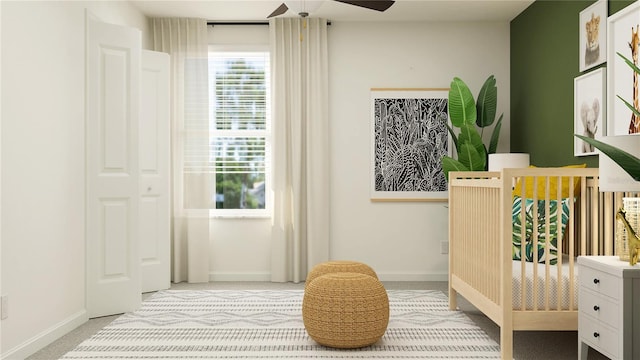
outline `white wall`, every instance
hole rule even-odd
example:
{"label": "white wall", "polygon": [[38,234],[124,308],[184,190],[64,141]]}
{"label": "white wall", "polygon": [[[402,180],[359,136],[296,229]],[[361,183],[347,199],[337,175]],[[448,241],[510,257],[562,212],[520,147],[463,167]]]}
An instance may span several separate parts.
{"label": "white wall", "polygon": [[231,219],[211,219],[211,232],[210,281],[270,281],[271,239],[271,219],[258,218],[252,219],[233,218]]}
{"label": "white wall", "polygon": [[[84,78],[85,7],[103,21],[139,28],[148,33],[147,19],[126,2],[12,2],[2,1],[1,21],[2,31],[2,114],[2,167],[1,192],[2,286],[1,293],[9,296],[9,318],[1,322],[3,358],[23,358],[85,321],[85,304],[84,169]],[[149,44],[149,36],[145,35],[142,42]]]}
{"label": "white wall", "polygon": [[440,242],[448,239],[448,218],[446,202],[428,203],[372,203],[369,197],[371,136],[370,89],[376,87],[399,88],[448,88],[453,77],[457,76],[464,80],[476,96],[485,79],[491,74],[496,75],[498,90],[498,114],[504,113],[499,150],[509,151],[509,23],[346,23],[334,21],[329,28],[330,117],[331,223],[330,255],[332,259],[354,259],[366,262],[374,268],[383,280],[445,280],[448,269],[448,257],[440,253]]}
{"label": "white wall", "polygon": [[[440,253],[440,241],[447,241],[448,216],[446,202],[428,203],[372,203],[369,196],[370,162],[370,87],[420,88],[431,87],[447,88],[454,75],[462,78],[470,87],[475,96],[490,73],[496,75],[499,95],[498,112],[504,114],[499,151],[509,151],[509,50],[509,23],[375,23],[334,21],[329,28],[330,115],[331,225],[330,255],[332,259],[353,259],[363,261],[374,267],[383,280],[447,280],[448,257]],[[255,219],[217,219],[212,221],[211,280],[266,280],[270,271],[270,221]],[[220,27],[219,32],[237,32],[237,29]],[[263,36],[256,33],[254,39]]]}

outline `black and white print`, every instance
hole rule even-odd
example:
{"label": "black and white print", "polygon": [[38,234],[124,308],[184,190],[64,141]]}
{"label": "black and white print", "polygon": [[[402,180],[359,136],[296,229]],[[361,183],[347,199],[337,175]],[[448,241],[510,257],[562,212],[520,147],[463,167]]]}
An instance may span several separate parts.
{"label": "black and white print", "polygon": [[405,197],[422,196],[426,193],[447,192],[447,184],[441,163],[441,158],[449,153],[449,137],[446,125],[448,120],[448,92],[439,90],[436,94],[427,93],[420,96],[410,93],[401,92],[391,96],[381,94],[373,99],[374,135],[374,195],[384,193],[392,197]]}
{"label": "black and white print", "polygon": [[[582,135],[591,138],[598,139],[604,136],[604,123],[606,111],[605,95],[606,79],[605,68],[599,68],[574,79],[574,133]],[[574,138],[574,156],[596,155],[597,153],[593,146],[577,138]]]}

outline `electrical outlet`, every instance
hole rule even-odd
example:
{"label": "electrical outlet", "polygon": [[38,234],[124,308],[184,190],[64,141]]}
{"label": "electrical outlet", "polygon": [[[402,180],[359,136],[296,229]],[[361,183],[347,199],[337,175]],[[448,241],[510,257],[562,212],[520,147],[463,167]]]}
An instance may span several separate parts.
{"label": "electrical outlet", "polygon": [[8,318],[8,296],[6,295],[4,295],[0,297],[0,320],[4,320]]}
{"label": "electrical outlet", "polygon": [[447,241],[442,241],[441,244],[441,254],[448,254],[449,252],[449,242]]}

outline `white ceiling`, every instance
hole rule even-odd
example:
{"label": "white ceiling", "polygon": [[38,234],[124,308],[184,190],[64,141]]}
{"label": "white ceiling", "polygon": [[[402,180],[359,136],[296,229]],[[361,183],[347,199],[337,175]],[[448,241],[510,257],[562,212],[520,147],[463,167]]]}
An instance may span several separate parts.
{"label": "white ceiling", "polygon": [[[330,0],[324,0],[317,10],[309,16],[326,18],[333,21],[510,21],[531,4],[534,0],[494,0],[490,1],[480,0],[398,0],[386,12],[379,12]],[[188,0],[176,1],[158,0],[152,1],[132,0],[131,2],[149,17],[191,17],[204,18],[211,21],[262,21],[284,1],[281,0],[204,0],[194,1]],[[293,11],[288,11],[284,16],[297,16]]]}

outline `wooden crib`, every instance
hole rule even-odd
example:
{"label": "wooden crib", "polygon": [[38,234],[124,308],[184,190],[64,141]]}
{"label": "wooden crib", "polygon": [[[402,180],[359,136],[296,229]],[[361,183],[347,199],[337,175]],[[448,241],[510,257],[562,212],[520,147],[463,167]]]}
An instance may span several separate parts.
{"label": "wooden crib", "polygon": [[[622,204],[623,193],[599,193],[598,188],[598,169],[582,168],[527,168],[523,169],[505,169],[500,172],[451,172],[449,180],[449,296],[451,309],[457,309],[456,295],[460,294],[499,326],[502,359],[513,359],[513,330],[578,330],[577,306],[578,281],[577,255],[614,255],[615,212]],[[514,192],[521,197],[521,204],[529,204],[532,208],[532,227],[532,249],[539,249],[539,253],[532,252],[532,261],[513,260],[515,250],[513,246],[514,218],[525,222],[526,211],[522,211],[513,218]],[[554,202],[558,206],[563,205],[568,217],[563,233],[561,223],[551,224],[551,209]],[[538,238],[550,239],[556,230],[557,248],[556,264],[551,264],[553,249],[550,241],[543,241]],[[521,238],[526,236],[524,225],[517,230]],[[541,254],[545,255],[541,262],[536,256]]]}

